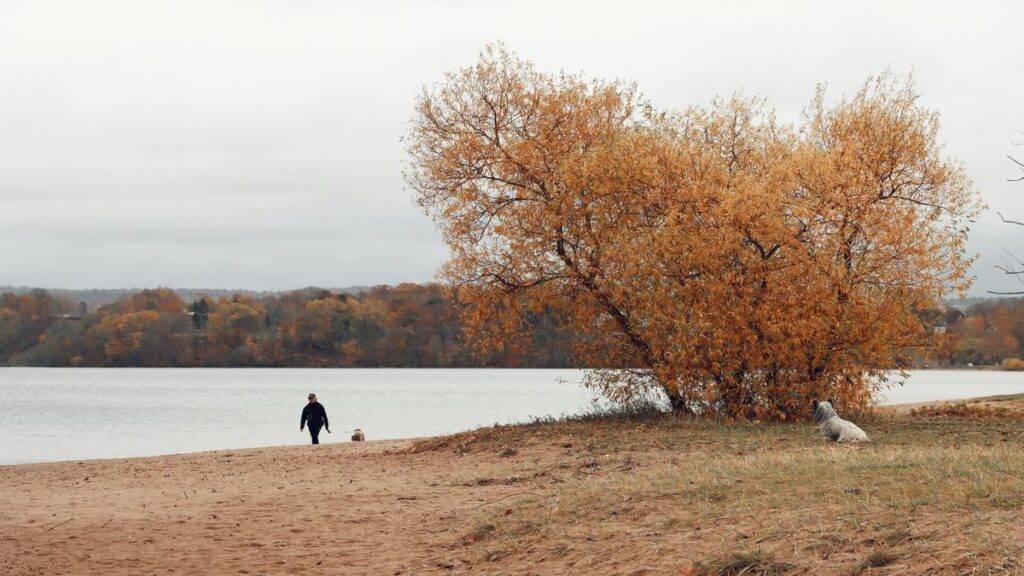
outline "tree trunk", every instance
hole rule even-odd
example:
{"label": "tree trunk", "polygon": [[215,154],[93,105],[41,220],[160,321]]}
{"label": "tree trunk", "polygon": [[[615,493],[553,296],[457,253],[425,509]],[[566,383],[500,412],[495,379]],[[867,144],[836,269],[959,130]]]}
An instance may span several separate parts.
{"label": "tree trunk", "polygon": [[692,414],[692,411],[681,396],[676,392],[665,391],[669,399],[672,412],[678,414]]}

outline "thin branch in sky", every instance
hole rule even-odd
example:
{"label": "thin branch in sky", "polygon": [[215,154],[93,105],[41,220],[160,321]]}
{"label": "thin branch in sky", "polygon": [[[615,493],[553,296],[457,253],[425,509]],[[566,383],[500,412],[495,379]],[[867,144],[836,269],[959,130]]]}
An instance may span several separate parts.
{"label": "thin branch in sky", "polygon": [[1024,226],[1024,222],[1006,219],[1001,213],[997,211],[997,214],[1001,219],[1004,223],[1008,223],[1017,225]]}
{"label": "thin branch in sky", "polygon": [[1024,270],[1018,270],[1002,265],[995,265],[995,268],[999,270],[1004,272],[1004,274],[1011,275],[1020,275],[1024,274]]}
{"label": "thin branch in sky", "polygon": [[1024,262],[1014,253],[1003,246],[997,243],[997,247],[1004,252],[1004,257],[1003,259],[1005,266],[1010,267],[1006,259],[1007,256],[1012,259],[1018,264],[1024,268]]}
{"label": "thin branch in sky", "polygon": [[[1009,155],[1006,156],[1019,167],[1024,172],[1024,164],[1013,157]],[[1009,178],[1008,181],[1013,182],[1017,182],[1024,181],[1024,175],[1017,178]]]}

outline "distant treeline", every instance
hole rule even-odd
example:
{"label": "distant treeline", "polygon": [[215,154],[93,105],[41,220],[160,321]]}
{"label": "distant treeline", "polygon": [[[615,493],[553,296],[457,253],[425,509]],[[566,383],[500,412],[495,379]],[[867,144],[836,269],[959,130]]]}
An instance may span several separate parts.
{"label": "distant treeline", "polygon": [[[89,310],[119,301],[141,291],[143,288],[70,289],[50,288],[46,291],[55,298],[79,303],[84,302]],[[188,303],[202,298],[212,299],[229,298],[237,296],[246,296],[258,299],[274,296],[280,296],[284,292],[266,290],[262,291],[241,289],[195,288],[171,288],[182,300]],[[371,290],[372,286],[349,286],[345,287],[316,287],[318,291],[327,290],[334,293],[359,294]],[[27,295],[39,287],[25,286],[0,285],[0,294],[9,292],[18,295]]]}
{"label": "distant treeline", "polygon": [[1024,358],[1024,299],[1014,298],[984,300],[963,311],[951,308],[946,311],[940,325],[945,325],[945,331],[932,354],[936,363],[941,366],[962,366],[970,364],[977,366],[1001,364],[1008,360]]}
{"label": "distant treeline", "polygon": [[480,357],[463,341],[459,320],[460,304],[449,288],[435,284],[403,284],[395,287],[379,286],[354,294],[309,289],[258,297],[243,294],[217,297],[199,296],[188,302],[172,289],[142,290],[91,310],[89,304],[38,289],[0,294],[0,365],[31,366],[124,366],[169,367],[177,366],[258,367],[570,367],[569,336],[551,315],[540,313],[531,321],[533,341]]}
{"label": "distant treeline", "polygon": [[[52,293],[40,288],[0,294],[0,365],[42,366],[379,367],[572,367],[570,332],[551,314],[537,313],[530,322],[532,339],[481,357],[464,341],[459,320],[461,305],[451,289],[439,284],[406,284],[358,289],[349,294],[313,288],[281,293],[208,296],[198,291],[185,291],[193,299],[183,299],[182,292],[164,288],[127,292],[118,300],[95,308],[64,293]],[[936,348],[911,354],[918,365],[937,366],[996,365],[1013,358],[1024,358],[1024,299],[980,299],[965,308],[951,306],[920,315],[939,332]]]}

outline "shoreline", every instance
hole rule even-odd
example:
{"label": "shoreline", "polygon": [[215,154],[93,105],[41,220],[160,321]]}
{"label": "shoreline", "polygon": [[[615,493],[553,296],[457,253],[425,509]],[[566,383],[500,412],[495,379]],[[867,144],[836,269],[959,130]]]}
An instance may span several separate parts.
{"label": "shoreline", "polygon": [[[185,457],[223,454],[254,453],[279,450],[298,449],[311,446],[308,442],[303,444],[292,444],[272,445],[238,448],[222,448],[189,452],[178,452],[162,454],[131,456],[119,456],[95,458],[59,460],[50,460],[10,463],[0,463],[0,469],[4,468],[95,463],[105,463],[139,461],[151,459]],[[351,441],[323,442],[319,446],[359,445],[374,446],[410,444],[444,436],[432,437],[418,437],[370,440],[356,443]],[[382,449],[388,449],[390,446],[386,446]]]}
{"label": "shoreline", "polygon": [[[222,448],[185,452],[132,456],[119,456],[81,459],[51,460],[10,463],[0,463],[0,469],[14,467],[115,461],[127,461],[174,457],[198,456],[208,454],[213,455],[226,452],[232,453],[274,450],[297,449],[311,446],[307,443],[233,448]],[[334,442],[323,442],[320,446],[356,445],[377,446],[388,444],[411,444],[424,441],[436,441],[447,437],[473,433],[492,428],[492,426],[484,426],[446,434],[431,436],[418,436],[403,438],[377,439],[357,443],[345,440]],[[912,410],[928,406],[940,406],[970,402],[980,402],[999,396],[980,396],[974,397],[893,404],[875,405],[872,410],[882,414],[905,414]],[[510,423],[502,426],[523,426],[526,422]]]}

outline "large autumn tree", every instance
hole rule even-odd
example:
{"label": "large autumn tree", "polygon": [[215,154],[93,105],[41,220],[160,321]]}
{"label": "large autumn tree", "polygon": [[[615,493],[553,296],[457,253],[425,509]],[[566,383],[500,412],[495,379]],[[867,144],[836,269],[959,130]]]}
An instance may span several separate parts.
{"label": "large autumn tree", "polygon": [[866,405],[889,369],[902,366],[901,350],[929,344],[931,333],[913,312],[932,306],[948,291],[966,289],[969,259],[964,253],[967,225],[980,209],[979,199],[959,166],[941,155],[936,115],[920,107],[911,86],[887,76],[869,81],[856,95],[829,106],[820,90],[797,126],[780,125],[762,100],[735,98],[677,112],[659,111],[643,101],[634,85],[543,73],[501,47],[491,47],[473,66],[446,76],[444,83],[422,92],[410,130],[407,180],[421,206],[435,219],[452,253],[440,276],[456,285],[468,308],[463,322],[468,336],[482,351],[507,346],[523,337],[527,317],[541,310],[552,311],[575,329],[575,351],[581,362],[605,369],[592,372],[590,383],[616,400],[633,399],[653,391],[666,394],[676,410],[782,420],[803,413],[811,397],[837,397],[851,409]]}

